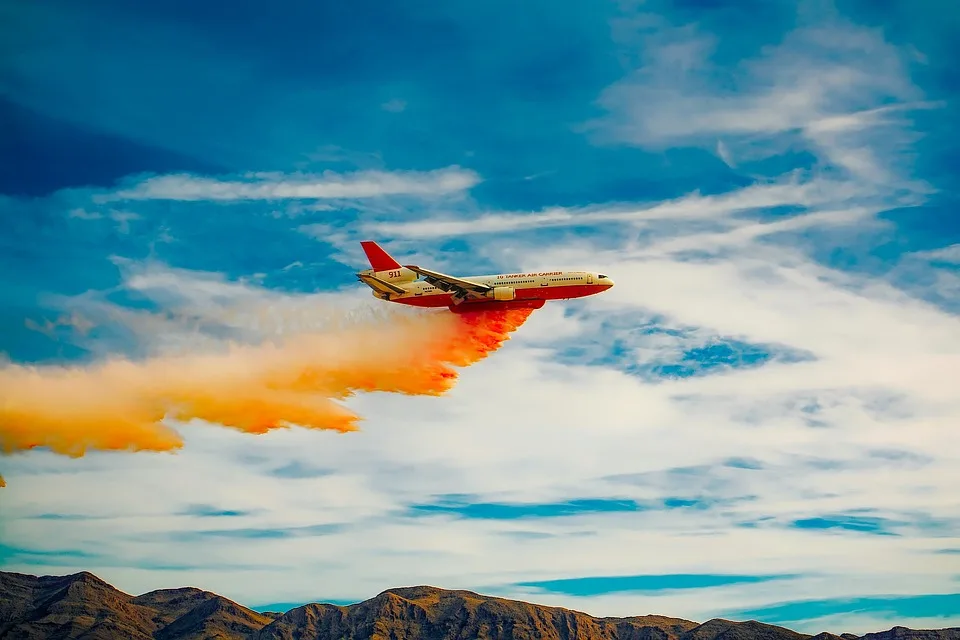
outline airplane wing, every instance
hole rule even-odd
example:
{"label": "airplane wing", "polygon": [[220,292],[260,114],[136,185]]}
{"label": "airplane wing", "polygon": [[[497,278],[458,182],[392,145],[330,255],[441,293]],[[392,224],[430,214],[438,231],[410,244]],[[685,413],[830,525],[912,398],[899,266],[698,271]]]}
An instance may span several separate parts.
{"label": "airplane wing", "polygon": [[481,298],[493,288],[489,285],[455,277],[419,267],[415,265],[405,265],[405,267],[423,276],[428,283],[440,289],[454,294],[455,303],[461,302],[467,298]]}
{"label": "airplane wing", "polygon": [[374,276],[367,274],[357,274],[357,277],[363,282],[379,293],[390,293],[401,294],[405,293],[405,290],[399,287]]}

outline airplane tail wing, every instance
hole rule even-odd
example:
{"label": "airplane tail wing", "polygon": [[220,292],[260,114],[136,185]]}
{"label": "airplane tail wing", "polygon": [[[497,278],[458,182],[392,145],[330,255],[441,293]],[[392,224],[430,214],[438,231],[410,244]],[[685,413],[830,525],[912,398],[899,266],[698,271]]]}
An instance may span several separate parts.
{"label": "airplane tail wing", "polygon": [[403,269],[399,263],[374,241],[362,241],[360,244],[374,272],[382,272]]}
{"label": "airplane tail wing", "polygon": [[419,279],[417,273],[401,265],[381,247],[375,241],[361,241],[361,246],[372,268],[358,273],[357,277],[374,290],[376,296],[389,300],[391,295],[402,295],[407,291],[401,286]]}

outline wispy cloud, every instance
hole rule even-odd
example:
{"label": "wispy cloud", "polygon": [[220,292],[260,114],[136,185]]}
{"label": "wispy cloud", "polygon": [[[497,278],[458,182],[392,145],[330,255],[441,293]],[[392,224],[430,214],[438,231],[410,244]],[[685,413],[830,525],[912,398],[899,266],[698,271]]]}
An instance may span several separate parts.
{"label": "wispy cloud", "polygon": [[[488,234],[559,227],[580,226],[584,227],[611,223],[645,227],[655,222],[679,223],[705,220],[720,224],[728,217],[734,214],[780,207],[812,208],[826,204],[836,205],[866,195],[862,189],[848,183],[825,180],[803,181],[800,174],[777,181],[763,183],[719,195],[703,195],[695,193],[671,201],[647,204],[631,203],[596,205],[579,208],[553,208],[537,212],[522,212],[484,213],[465,219],[461,216],[435,217],[425,220],[394,222],[371,222],[364,225],[365,232],[391,237],[426,238]],[[823,214],[810,218],[800,217],[791,223],[777,223],[765,230],[772,233],[785,225],[799,227],[824,222]],[[764,226],[758,225],[754,235],[763,235]],[[845,212],[848,219],[857,209]]]}
{"label": "wispy cloud", "polygon": [[132,212],[120,210],[110,209],[105,212],[80,208],[76,208],[69,211],[67,215],[70,217],[85,220],[100,220],[106,218],[110,219],[115,223],[117,231],[121,233],[126,234],[130,232],[131,228],[130,222],[143,219],[140,215]]}
{"label": "wispy cloud", "polygon": [[[105,290],[91,290],[76,296],[48,296],[48,305],[62,314],[56,319],[34,324],[48,333],[60,326],[67,330],[59,339],[84,347],[96,355],[123,352],[135,354],[185,352],[202,347],[221,347],[229,340],[250,343],[281,339],[293,333],[329,328],[366,312],[361,308],[347,309],[348,302],[357,299],[356,292],[341,294],[334,292],[287,294],[265,288],[255,277],[232,280],[221,273],[174,268],[157,261],[142,262],[116,257],[114,261],[122,278],[118,286]],[[126,304],[116,301],[122,296],[127,298]]]}
{"label": "wispy cloud", "polygon": [[335,469],[321,467],[305,463],[298,460],[293,461],[273,469],[268,472],[271,475],[279,478],[296,479],[313,478],[326,476],[335,473]]}
{"label": "wispy cloud", "polygon": [[960,265],[960,243],[933,250],[916,252],[912,254],[914,257],[927,259],[935,263],[941,263],[953,265]]}
{"label": "wispy cloud", "polygon": [[456,167],[424,172],[407,171],[391,172],[371,170],[345,174],[326,172],[318,174],[255,173],[242,175],[233,180],[183,174],[166,175],[150,177],[115,191],[94,196],[94,202],[107,202],[117,200],[166,200],[193,201],[302,200],[343,200],[398,196],[426,197],[447,195],[467,190],[479,183],[481,178],[474,172]]}
{"label": "wispy cloud", "polygon": [[34,519],[41,520],[68,521],[84,521],[98,518],[103,516],[88,515],[71,513],[43,513],[26,517]]}
{"label": "wispy cloud", "polygon": [[639,46],[643,56],[638,70],[607,89],[599,99],[610,115],[589,125],[599,139],[662,148],[675,143],[698,144],[711,149],[722,143],[721,152],[726,162],[756,161],[799,144],[821,158],[827,165],[874,185],[903,186],[911,184],[902,170],[909,167],[909,146],[915,138],[905,111],[943,107],[941,103],[925,101],[908,77],[909,54],[884,40],[880,32],[855,25],[836,15],[818,13],[816,21],[801,18],[801,26],[758,55],[735,66],[723,66],[713,57],[718,43],[716,36],[693,24],[677,25],[662,17],[645,14],[643,22],[636,20],[623,46]]}
{"label": "wispy cloud", "polygon": [[270,540],[286,539],[291,538],[328,536],[344,530],[344,525],[337,523],[327,523],[321,524],[283,528],[256,528],[246,527],[227,529],[204,529],[173,532],[166,534],[157,534],[157,538],[180,542],[196,542],[213,539]]}

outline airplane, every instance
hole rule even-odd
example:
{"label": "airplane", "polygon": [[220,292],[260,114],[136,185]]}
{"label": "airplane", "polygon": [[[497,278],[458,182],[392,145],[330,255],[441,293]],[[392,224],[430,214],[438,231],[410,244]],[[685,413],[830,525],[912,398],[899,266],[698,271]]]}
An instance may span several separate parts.
{"label": "airplane", "polygon": [[539,309],[549,300],[565,300],[598,294],[614,286],[613,280],[607,275],[595,272],[579,271],[549,271],[457,277],[448,275],[414,265],[401,265],[374,241],[362,241],[361,245],[372,268],[356,273],[357,278],[372,289],[373,296],[382,300],[411,306],[431,308],[447,307],[455,313],[518,308]]}

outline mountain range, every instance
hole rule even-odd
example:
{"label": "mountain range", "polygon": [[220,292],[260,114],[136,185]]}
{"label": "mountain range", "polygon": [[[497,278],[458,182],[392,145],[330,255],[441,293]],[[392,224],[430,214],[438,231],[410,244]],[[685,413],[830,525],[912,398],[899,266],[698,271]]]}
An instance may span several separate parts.
{"label": "mountain range", "polygon": [[283,612],[260,613],[214,593],[191,587],[159,590],[135,596],[124,593],[89,572],[60,576],[39,576],[0,571],[0,640],[82,639],[95,640],[549,640],[960,640],[960,629],[914,630],[901,627],[864,635],[821,633],[814,636],[754,621],[736,622],[717,618],[703,623],[657,615],[600,618],[576,611],[481,595],[473,592],[422,586],[389,589],[366,601],[352,605],[308,604]]}

